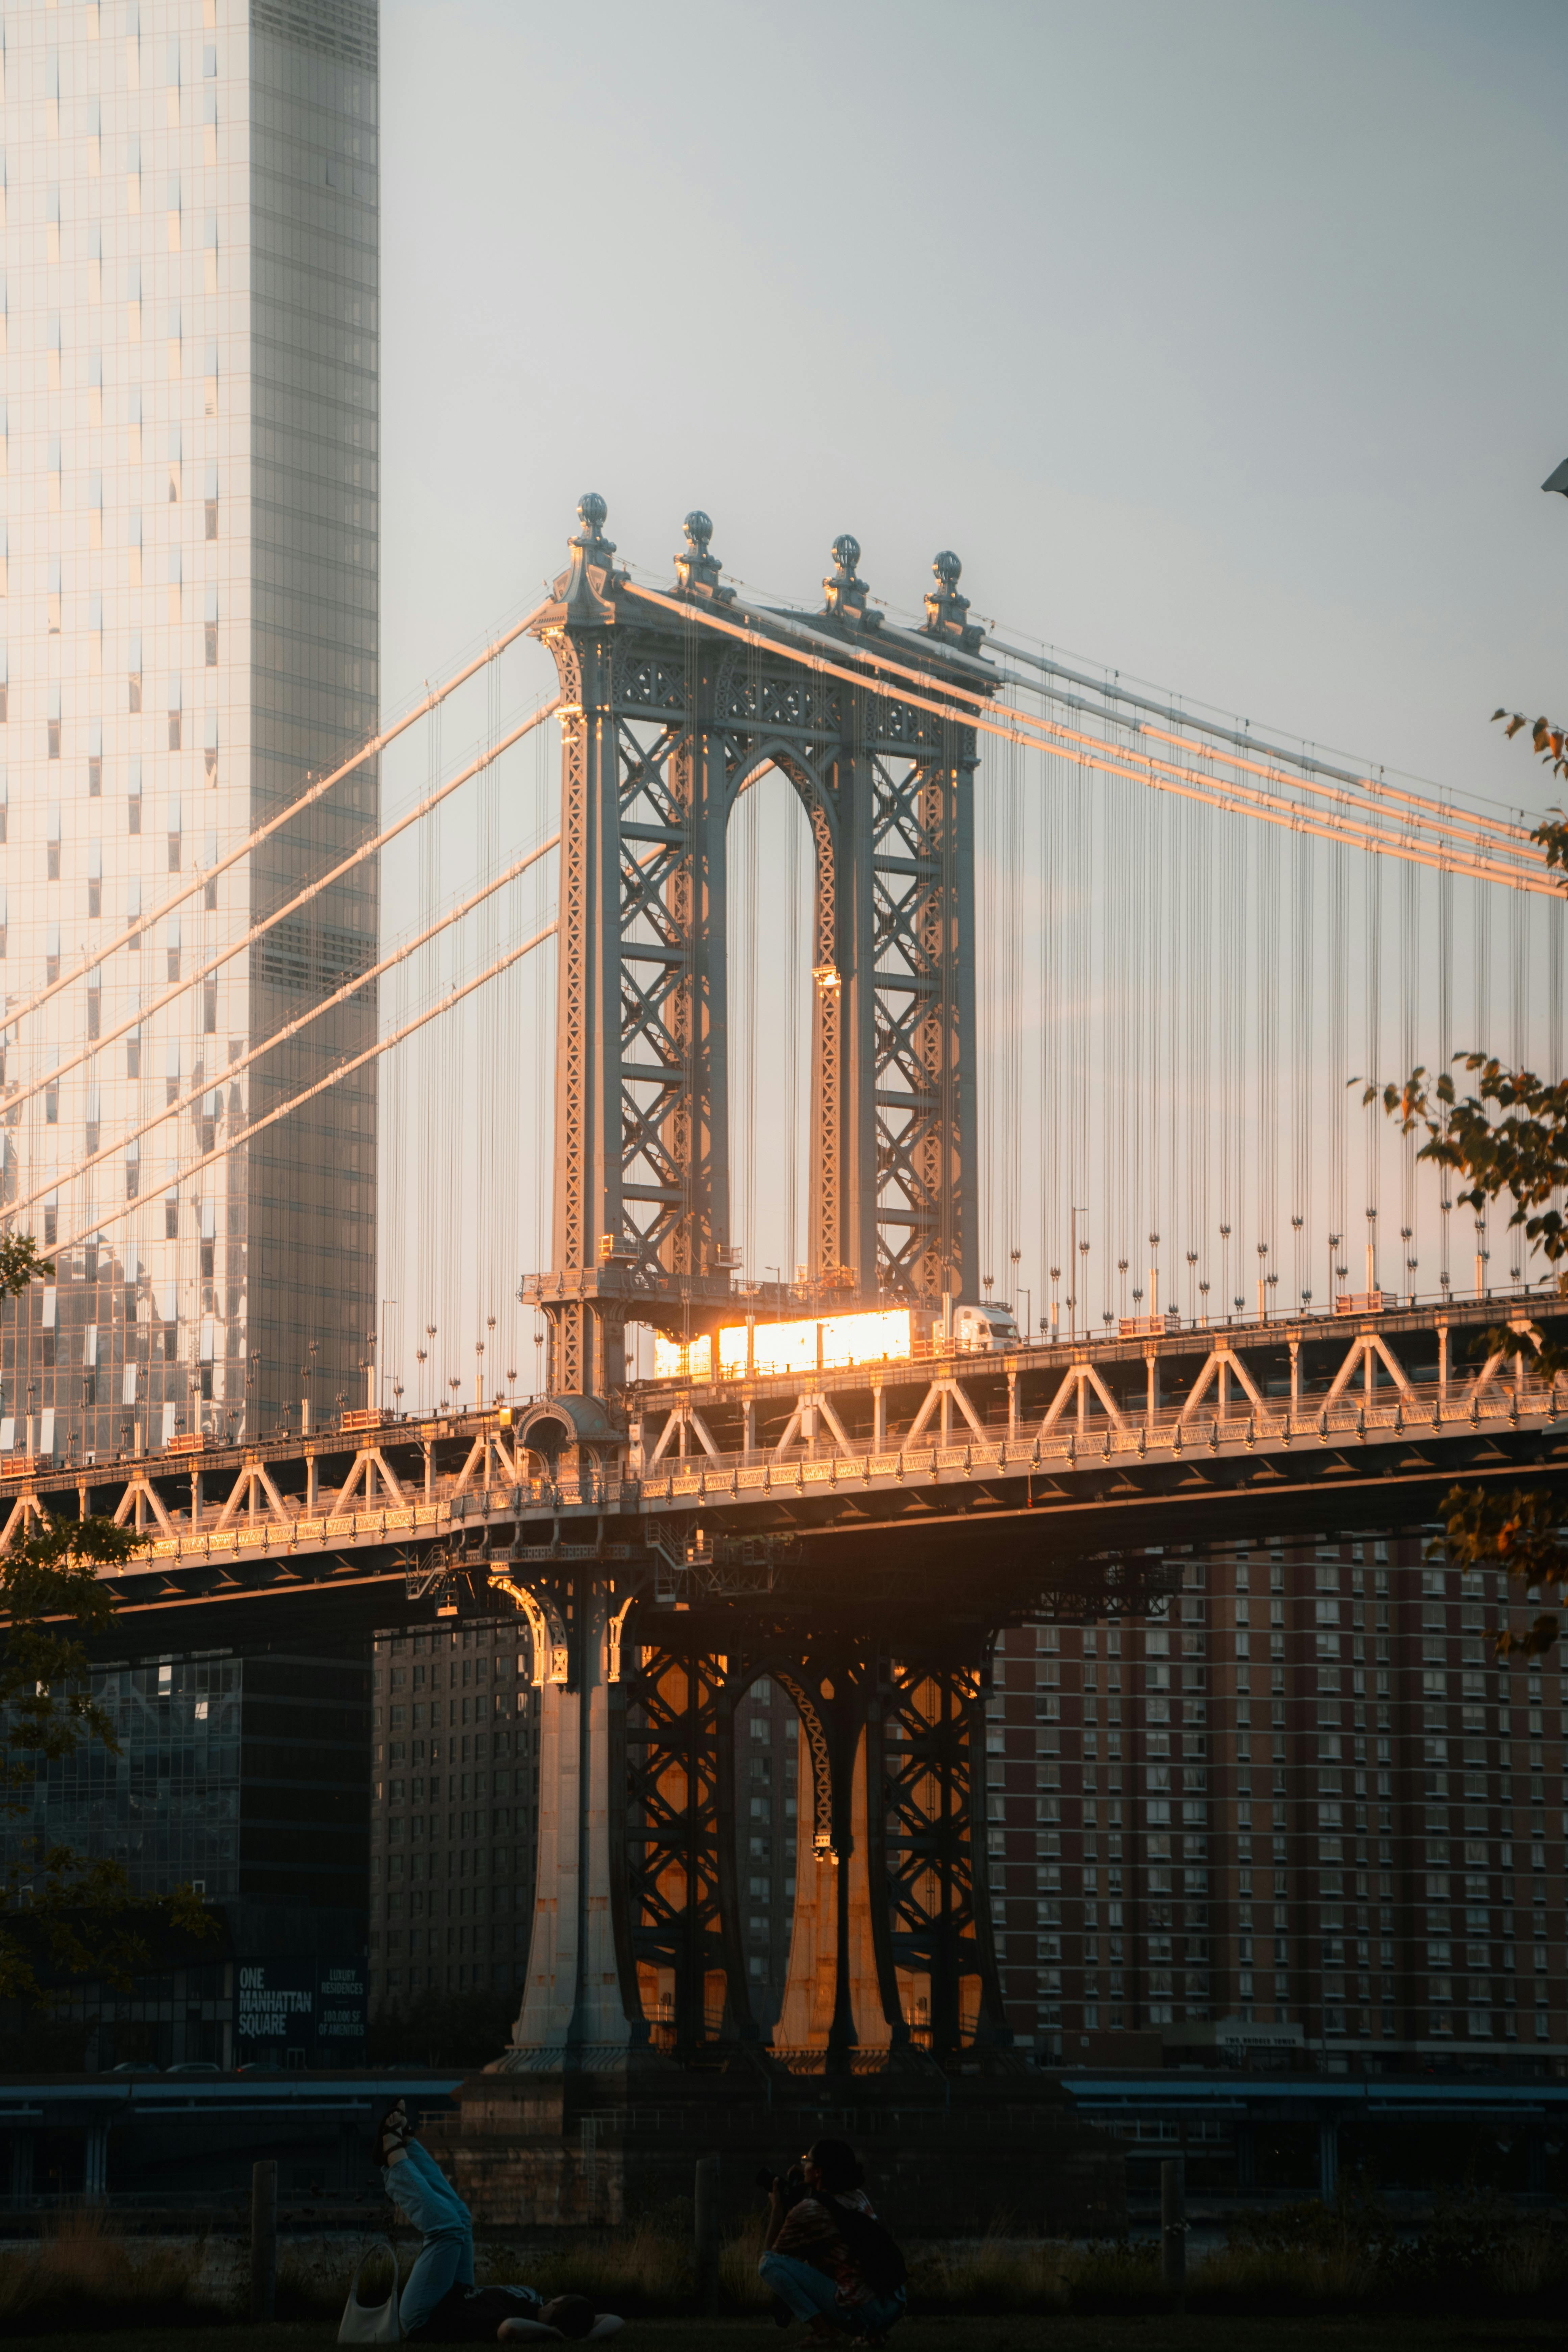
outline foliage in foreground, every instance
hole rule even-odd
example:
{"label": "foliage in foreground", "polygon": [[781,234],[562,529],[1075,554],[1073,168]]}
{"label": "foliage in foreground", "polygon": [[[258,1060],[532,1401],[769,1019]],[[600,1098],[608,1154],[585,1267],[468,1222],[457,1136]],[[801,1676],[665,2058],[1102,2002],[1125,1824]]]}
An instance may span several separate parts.
{"label": "foliage in foreground", "polygon": [[[1474,1090],[1461,1097],[1451,1071],[1435,1078],[1420,1065],[1399,1085],[1367,1085],[1363,1102],[1381,1100],[1404,1134],[1426,1133],[1417,1157],[1460,1175],[1459,1202],[1480,1217],[1489,1203],[1506,1198],[1512,1203],[1510,1229],[1522,1228],[1527,1246],[1558,1270],[1558,1291],[1568,1291],[1568,1223],[1558,1203],[1568,1182],[1568,1077],[1543,1081],[1530,1069],[1511,1070],[1482,1050],[1456,1054],[1453,1066],[1469,1074]],[[1448,1559],[1463,1569],[1498,1567],[1524,1590],[1558,1600],[1568,1559],[1568,1507],[1552,1488],[1518,1488],[1502,1495],[1458,1485],[1442,1504]],[[1530,1358],[1537,1378],[1552,1387],[1568,1377],[1568,1346],[1509,1324],[1488,1332],[1484,1344],[1493,1356]],[[1543,1655],[1559,1639],[1560,1619],[1555,1610],[1541,1612],[1523,1634],[1500,1629],[1495,1639],[1499,1657]],[[1568,823],[1558,809],[1531,832],[1547,866],[1568,877]],[[1565,772],[1563,731],[1542,719],[1533,725],[1533,745],[1558,772]],[[1528,723],[1516,712],[1505,730],[1511,737]]]}
{"label": "foliage in foreground", "polygon": [[[1312,2200],[1253,2216],[1233,2226],[1228,2242],[1192,2265],[1188,2309],[1211,2315],[1486,2313],[1512,2322],[1560,2313],[1568,2278],[1568,2231],[1560,2217],[1520,2216],[1505,2200],[1468,2196],[1439,2206],[1419,2236],[1402,2240],[1386,2211],[1350,2186],[1332,2207]],[[37,2248],[0,2252],[0,2334],[105,2326],[187,2327],[237,2315],[247,2281],[244,2241],[170,2243],[125,2238],[109,2215],[94,2210],[63,2213]],[[1086,2245],[1012,2238],[1005,2219],[987,2239],[910,2247],[912,2315],[1162,2315],[1170,2310],[1154,2243],[1123,2240]],[[531,2283],[549,2294],[574,2290],[630,2316],[679,2316],[695,2309],[691,2205],[680,2200],[638,2224],[605,2233],[564,2232],[550,2246],[480,2245],[480,2279]],[[283,2246],[278,2269],[279,2319],[337,2316],[358,2250],[338,2239]],[[762,2216],[727,2242],[721,2255],[720,2311],[760,2319],[768,2302],[756,2273]],[[368,2300],[385,2294],[391,2282],[384,2261],[379,2274],[368,2264],[362,2289]],[[398,2231],[400,2276],[406,2278],[414,2250],[408,2231]]]}
{"label": "foliage in foreground", "polygon": [[[111,1722],[91,1698],[89,1662],[82,1637],[106,1633],[117,1608],[114,1590],[100,1571],[122,1566],[147,1539],[100,1517],[58,1523],[30,1516],[0,1562],[0,1816],[24,1814],[39,1768],[71,1754],[85,1738],[119,1753]],[[47,2006],[53,1988],[91,1975],[123,1990],[149,1956],[148,1934],[172,1926],[204,1939],[218,1930],[188,1887],[163,1898],[136,1897],[122,1866],[110,1861],[85,1859],[62,1843],[18,1838],[0,1880],[0,2000]],[[34,1282],[55,1273],[29,1234],[0,1234],[0,1300],[20,1298]]]}
{"label": "foliage in foreground", "polygon": [[[1226,2245],[1193,2263],[1188,2307],[1213,2315],[1302,2312],[1500,2310],[1521,2318],[1560,2309],[1568,2281],[1568,2231],[1560,2217],[1522,2216],[1500,2198],[1468,2196],[1438,2202],[1427,2228],[1405,2240],[1384,2208],[1351,2184],[1332,2208],[1310,2200],[1238,2222]],[[1123,2240],[1079,2243],[1015,2237],[1005,2216],[985,2239],[909,2245],[911,2312],[939,2314],[1157,2314],[1170,2308],[1153,2242]],[[675,2315],[695,2307],[690,2203],[683,2199],[637,2224],[614,2232],[565,2232],[550,2246],[480,2246],[479,2271],[489,2281],[534,2284],[548,2294],[575,2291],[629,2315]],[[760,2213],[721,2249],[720,2309],[732,2315],[763,2314],[769,2303],[756,2269],[763,2227]],[[290,2308],[329,2310],[343,2292],[339,2275],[318,2256],[289,2268]]]}
{"label": "foliage in foreground", "polygon": [[[146,1539],[101,1517],[50,1522],[36,1518],[0,1559],[0,1608],[4,1613],[4,1643],[0,1650],[0,1811],[15,1818],[26,1811],[38,1769],[70,1755],[85,1738],[118,1755],[113,1723],[91,1697],[89,1664],[83,1636],[104,1633],[114,1620],[117,1595],[100,1570],[122,1566]],[[45,2005],[60,1984],[92,1976],[123,1990],[151,1955],[150,1937],[172,1926],[200,1939],[217,1932],[216,1924],[187,1887],[163,1897],[136,1896],[120,1863],[83,1857],[64,1844],[23,1836],[14,1842],[0,1880],[0,2000]]]}

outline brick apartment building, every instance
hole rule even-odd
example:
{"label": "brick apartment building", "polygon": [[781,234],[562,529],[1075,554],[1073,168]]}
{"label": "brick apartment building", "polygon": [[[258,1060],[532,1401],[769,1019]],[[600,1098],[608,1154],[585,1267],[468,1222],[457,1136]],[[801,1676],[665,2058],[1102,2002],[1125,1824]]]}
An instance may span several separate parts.
{"label": "brick apartment building", "polygon": [[369,1996],[371,2010],[404,2006],[421,1990],[510,1991],[523,1985],[532,1914],[538,1783],[538,1708],[531,1683],[532,1641],[523,1618],[510,1611],[504,1618],[438,1623],[433,1631],[377,1635],[374,1647],[371,1891]]}
{"label": "brick apartment building", "polygon": [[1238,1547],[1184,1562],[1181,1594],[1159,1621],[1022,1629],[1000,1643],[987,1729],[993,1915],[1009,2019],[1046,2063],[1114,2061],[1118,2037],[1136,2033],[1179,2045],[1218,2039],[1280,2052],[1299,2041],[1334,2066],[1532,2060],[1568,2063],[1568,1986],[1564,1982],[1564,1724],[1560,1658],[1500,1668],[1489,1644],[1506,1600],[1495,1573],[1461,1578],[1407,1540]]}
{"label": "brick apartment building", "polygon": [[[538,1793],[538,1706],[531,1683],[531,1639],[521,1616],[509,1615],[375,1637],[374,1658],[370,1958],[370,2008],[402,2007],[426,1990],[522,1992],[533,1906]],[[737,1862],[743,1912],[751,2007],[765,2034],[779,2013],[787,1968],[795,1876],[798,1722],[785,1694],[764,1676],[751,1687],[737,1707]]]}

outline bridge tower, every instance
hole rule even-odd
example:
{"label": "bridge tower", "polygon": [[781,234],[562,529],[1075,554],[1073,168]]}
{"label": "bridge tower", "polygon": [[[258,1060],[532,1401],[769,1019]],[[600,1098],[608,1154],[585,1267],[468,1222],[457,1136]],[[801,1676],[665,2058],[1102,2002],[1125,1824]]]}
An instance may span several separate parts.
{"label": "bridge tower", "polygon": [[[952,688],[994,690],[951,552],[938,555],[921,629],[896,629],[869,600],[855,539],[838,537],[816,614],[752,607],[723,582],[706,514],[689,513],[669,591],[641,589],[616,562],[602,498],[585,495],[552,603],[534,625],[559,672],[563,750],[552,1266],[526,1286],[550,1324],[549,1397],[520,1435],[578,1487],[619,1465],[626,1323],[694,1339],[732,1311],[727,1040],[727,829],[742,792],[775,768],[797,793],[815,842],[810,1276],[842,1304],[977,1293],[973,834],[976,730],[952,717]],[[657,2037],[679,2055],[754,2035],[741,1965],[734,1860],[733,1706],[759,1673],[777,1673],[803,1719],[799,1894],[787,2013],[834,2064],[859,2047],[908,2044],[916,2011],[933,2048],[1005,2037],[984,1887],[983,1773],[973,1773],[991,1629],[932,1612],[916,1647],[871,1612],[648,1609],[651,1563],[613,1567],[613,1526],[595,1558],[505,1578],[532,1622],[542,1699],[540,1873],[529,1985],[508,2066],[615,2065]],[[864,690],[858,680],[898,683],[900,700]]]}
{"label": "bridge tower", "polygon": [[626,1322],[643,1320],[678,1339],[712,1328],[732,1304],[728,1147],[727,828],[741,793],[771,766],[798,793],[815,839],[811,1277],[825,1288],[858,1299],[974,1293],[977,1269],[973,801],[975,730],[920,708],[858,691],[853,674],[913,673],[990,693],[995,682],[958,588],[959,559],[939,554],[921,631],[896,630],[868,601],[855,539],[837,539],[821,612],[812,616],[748,607],[722,583],[707,515],[692,512],[670,593],[654,598],[616,567],[603,498],[587,494],[553,603],[535,625],[561,679],[563,756],[552,1266],[526,1287],[549,1321],[551,1392],[604,1399],[623,1383]]}

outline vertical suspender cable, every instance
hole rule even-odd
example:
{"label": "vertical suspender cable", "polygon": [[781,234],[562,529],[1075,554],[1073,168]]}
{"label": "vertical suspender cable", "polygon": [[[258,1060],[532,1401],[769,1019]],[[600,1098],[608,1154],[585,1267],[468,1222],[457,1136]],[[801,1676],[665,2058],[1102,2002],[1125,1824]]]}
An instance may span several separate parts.
{"label": "vertical suspender cable", "polygon": [[[1446,865],[1437,875],[1438,899],[1436,956],[1438,1002],[1438,1075],[1450,1070],[1453,1054],[1454,876]],[[1439,1284],[1446,1299],[1451,1286],[1450,1234],[1452,1198],[1449,1169],[1439,1165]],[[1439,1114],[1447,1132],[1447,1110]]]}
{"label": "vertical suspender cable", "polygon": [[1331,1313],[1340,1290],[1338,1269],[1348,1237],[1348,1171],[1346,1120],[1346,1089],[1352,1076],[1348,1064],[1348,992],[1347,850],[1336,842],[1330,847],[1330,950],[1329,955],[1330,1048],[1326,1076],[1329,1101],[1330,1174],[1330,1244],[1328,1311]]}
{"label": "vertical suspender cable", "polygon": [[[1376,856],[1365,863],[1367,946],[1365,1007],[1365,1066],[1370,1082],[1377,1081],[1382,1076],[1383,900],[1383,864]],[[1367,1223],[1367,1289],[1373,1288],[1377,1274],[1377,1224],[1381,1201],[1379,1189],[1383,1115],[1380,1101],[1367,1103],[1363,1114],[1365,1158],[1365,1202]]]}

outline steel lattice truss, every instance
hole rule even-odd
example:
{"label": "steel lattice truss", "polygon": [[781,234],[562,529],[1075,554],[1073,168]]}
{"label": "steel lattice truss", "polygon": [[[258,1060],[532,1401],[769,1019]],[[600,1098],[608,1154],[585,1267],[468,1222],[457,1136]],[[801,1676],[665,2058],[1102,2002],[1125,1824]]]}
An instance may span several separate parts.
{"label": "steel lattice truss", "polygon": [[625,1686],[626,1706],[616,1712],[625,1753],[616,1777],[624,1789],[625,1829],[617,1847],[626,1863],[616,1925],[623,1967],[656,2038],[684,2051],[725,2030],[746,2032],[751,2025],[740,1947],[734,1853],[734,1693],[721,1655],[647,1645]]}
{"label": "steel lattice truss", "polygon": [[[810,1276],[845,1294],[929,1296],[976,1287],[973,792],[977,739],[966,724],[803,671],[780,632],[739,645],[699,626],[702,603],[723,603],[702,517],[689,518],[689,551],[677,567],[691,622],[637,600],[616,568],[599,500],[583,501],[584,529],[537,632],[557,662],[563,699],[562,851],[553,1268],[528,1288],[552,1322],[553,1392],[603,1396],[622,1384],[625,1322],[640,1318],[682,1337],[710,1327],[731,1301],[727,1050],[727,827],[741,793],[769,768],[784,773],[800,798],[815,843]],[[854,664],[875,634],[851,541],[840,541],[825,616]],[[912,640],[928,667],[942,667],[947,624],[933,622],[933,636]]]}
{"label": "steel lattice truss", "polygon": [[[864,1745],[868,1796],[865,1861],[879,1999],[895,2045],[919,2044],[941,2054],[1006,2039],[984,1887],[984,1669],[975,1662],[912,1664],[891,1659],[848,1627],[813,1635],[803,1651],[801,1630],[779,1619],[739,1655],[710,1649],[709,1635],[644,1609],[634,1612],[614,1712],[612,1873],[617,1958],[630,2011],[652,2042],[684,2057],[717,2042],[756,2037],[742,1967],[737,1846],[734,1706],[759,1673],[770,1673],[798,1707],[809,1766],[810,1813],[799,1822],[802,1843],[838,1864],[834,1884],[847,1901],[856,1759]],[[831,2043],[849,2047],[856,2031],[843,1974]]]}
{"label": "steel lattice truss", "polygon": [[985,1792],[983,1679],[974,1666],[892,1663],[880,1718],[872,1727],[871,1774],[880,1780],[880,1903],[901,2013],[933,2047],[945,2052],[994,2031],[1003,2022],[999,1982],[984,1885]]}

